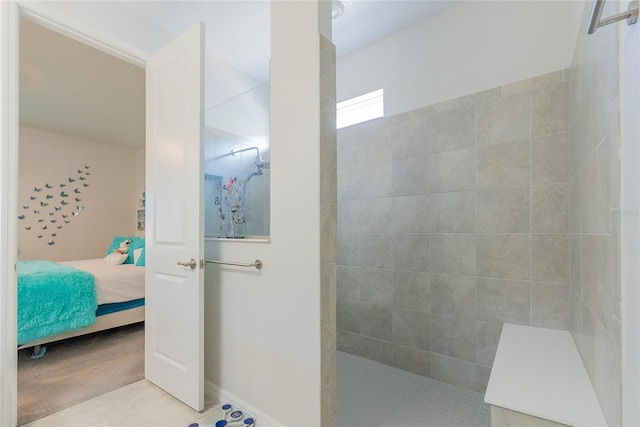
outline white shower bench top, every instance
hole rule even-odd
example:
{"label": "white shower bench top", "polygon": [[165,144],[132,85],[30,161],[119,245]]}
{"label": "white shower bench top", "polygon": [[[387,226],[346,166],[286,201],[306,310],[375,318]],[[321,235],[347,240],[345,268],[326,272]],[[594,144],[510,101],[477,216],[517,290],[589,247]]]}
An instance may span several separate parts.
{"label": "white shower bench top", "polygon": [[485,397],[485,403],[572,426],[607,426],[594,390],[570,332],[565,331],[510,324],[504,324]]}

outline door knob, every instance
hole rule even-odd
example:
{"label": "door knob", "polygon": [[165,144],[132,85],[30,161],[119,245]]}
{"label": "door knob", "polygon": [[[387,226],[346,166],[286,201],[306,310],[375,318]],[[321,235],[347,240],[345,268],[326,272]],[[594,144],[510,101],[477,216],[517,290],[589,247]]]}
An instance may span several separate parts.
{"label": "door knob", "polygon": [[197,264],[196,260],[192,258],[190,261],[184,262],[177,262],[177,265],[185,266],[189,267],[193,270],[195,270],[197,266]]}

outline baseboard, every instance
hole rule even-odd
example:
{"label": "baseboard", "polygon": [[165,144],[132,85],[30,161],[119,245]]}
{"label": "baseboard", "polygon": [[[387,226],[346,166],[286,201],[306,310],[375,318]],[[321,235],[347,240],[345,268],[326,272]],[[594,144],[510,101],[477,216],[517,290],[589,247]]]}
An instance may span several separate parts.
{"label": "baseboard", "polygon": [[247,413],[257,420],[256,427],[284,427],[284,424],[276,420],[229,392],[221,388],[215,384],[205,379],[205,394],[211,397],[221,403],[229,403]]}

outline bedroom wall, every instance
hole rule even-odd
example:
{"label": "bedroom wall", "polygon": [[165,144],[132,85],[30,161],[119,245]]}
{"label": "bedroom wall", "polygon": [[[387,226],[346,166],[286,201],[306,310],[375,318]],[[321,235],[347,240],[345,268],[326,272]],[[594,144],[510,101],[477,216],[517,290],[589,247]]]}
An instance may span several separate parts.
{"label": "bedroom wall", "polygon": [[[136,209],[137,205],[136,156],[135,151],[23,127],[20,131],[18,202],[18,215],[25,219],[18,219],[18,247],[20,260],[45,259],[56,261],[97,258],[103,257],[114,235],[136,234]],[[62,191],[69,196],[61,197]],[[45,188],[48,183],[52,188]]]}

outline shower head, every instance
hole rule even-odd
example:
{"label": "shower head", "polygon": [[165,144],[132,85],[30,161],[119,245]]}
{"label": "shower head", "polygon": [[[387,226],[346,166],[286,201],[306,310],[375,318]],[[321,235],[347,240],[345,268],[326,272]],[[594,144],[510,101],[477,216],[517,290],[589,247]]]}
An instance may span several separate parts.
{"label": "shower head", "polygon": [[252,177],[257,176],[263,175],[264,171],[264,169],[270,169],[270,162],[265,162],[261,160],[256,159],[252,164],[249,169],[249,171],[246,182],[248,183],[251,179]]}
{"label": "shower head", "polygon": [[258,148],[259,147],[252,146],[254,147],[250,147],[242,149],[232,149],[230,152],[231,155],[234,156],[237,154],[247,151],[254,150],[256,150],[257,153],[256,158],[256,162],[260,162],[264,163],[263,159]]}
{"label": "shower head", "polygon": [[262,157],[258,148],[254,146],[241,149],[232,149],[229,154],[234,156],[240,153],[252,150],[256,150],[256,155],[255,159],[249,168],[246,181],[248,183],[253,176],[258,176],[263,174],[263,169],[270,169],[270,162],[265,162]]}

